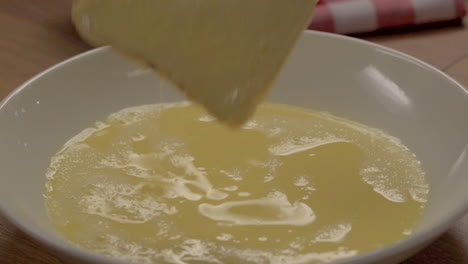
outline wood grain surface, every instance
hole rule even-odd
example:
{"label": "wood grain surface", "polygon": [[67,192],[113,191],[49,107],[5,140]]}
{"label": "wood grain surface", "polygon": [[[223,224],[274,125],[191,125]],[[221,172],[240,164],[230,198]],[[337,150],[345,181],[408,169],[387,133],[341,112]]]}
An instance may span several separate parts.
{"label": "wood grain surface", "polygon": [[[72,0],[0,0],[0,100],[21,84],[38,73],[59,62],[91,48],[79,39],[69,20],[69,12]],[[468,31],[464,25],[468,20],[426,27],[387,31],[376,34],[368,34],[357,36],[408,53],[429,63],[446,72],[468,87]],[[65,264],[53,256],[43,247],[30,239],[17,229],[9,224],[0,216],[0,264]],[[468,264],[468,214],[443,236],[425,250],[403,264]]]}

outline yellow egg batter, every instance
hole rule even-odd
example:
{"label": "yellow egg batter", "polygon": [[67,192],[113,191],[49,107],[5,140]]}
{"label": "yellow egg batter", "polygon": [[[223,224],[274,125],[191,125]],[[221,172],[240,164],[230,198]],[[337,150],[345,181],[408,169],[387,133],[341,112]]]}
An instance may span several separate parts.
{"label": "yellow egg batter", "polygon": [[261,264],[321,263],[353,256],[393,243],[410,235],[421,217],[429,190],[423,170],[414,155],[396,139],[374,129],[326,114],[281,105],[267,104],[261,105],[253,119],[239,130],[231,129],[217,122],[198,107],[186,103],[141,106],[122,110],[86,129],[67,142],[52,159],[47,174],[45,199],[50,219],[59,232],[68,240],[84,248],[135,263],[222,263],[227,264],[250,263]]}

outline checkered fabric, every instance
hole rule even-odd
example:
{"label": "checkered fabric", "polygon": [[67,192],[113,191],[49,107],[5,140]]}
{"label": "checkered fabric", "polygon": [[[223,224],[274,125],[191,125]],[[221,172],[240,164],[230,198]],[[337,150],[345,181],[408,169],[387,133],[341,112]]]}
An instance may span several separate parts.
{"label": "checkered fabric", "polygon": [[345,34],[349,34],[371,32],[379,29],[400,27],[448,21],[459,19],[466,14],[465,5],[463,0],[321,0],[316,9],[312,23],[309,28],[315,30]]}

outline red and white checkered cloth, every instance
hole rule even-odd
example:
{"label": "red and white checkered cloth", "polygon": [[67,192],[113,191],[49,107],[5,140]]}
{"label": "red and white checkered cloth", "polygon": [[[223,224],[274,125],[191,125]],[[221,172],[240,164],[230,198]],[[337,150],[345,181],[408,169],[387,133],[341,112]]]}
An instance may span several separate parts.
{"label": "red and white checkered cloth", "polygon": [[317,5],[312,23],[309,29],[345,34],[349,34],[369,32],[385,28],[399,27],[426,24],[436,22],[450,21],[463,17],[466,13],[464,2],[463,0],[321,0]]}

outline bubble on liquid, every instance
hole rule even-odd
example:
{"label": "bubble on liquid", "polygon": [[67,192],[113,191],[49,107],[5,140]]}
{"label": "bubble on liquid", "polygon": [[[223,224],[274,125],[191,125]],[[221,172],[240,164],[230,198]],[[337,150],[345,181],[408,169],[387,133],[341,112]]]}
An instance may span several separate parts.
{"label": "bubble on liquid", "polygon": [[178,211],[176,207],[174,206],[168,206],[168,207],[163,209],[163,212],[169,215],[174,215],[178,213]]}
{"label": "bubble on liquid", "polygon": [[278,135],[282,132],[282,129],[278,127],[272,127],[274,128],[270,128],[268,131],[268,134],[270,137]]}
{"label": "bubble on liquid", "polygon": [[[237,226],[253,226],[260,225],[264,226],[271,225],[283,225],[304,226],[314,222],[316,217],[312,209],[307,205],[303,203],[290,203],[286,196],[275,193],[267,197],[249,200],[225,202],[221,204],[215,205],[203,203],[198,206],[198,210],[200,214],[221,224]],[[248,209],[245,213],[235,211],[240,209]],[[260,209],[263,215],[257,214]],[[253,210],[248,211],[249,207]],[[265,212],[269,212],[268,216]]]}
{"label": "bubble on liquid", "polygon": [[177,240],[181,239],[182,236],[178,234],[176,235],[170,236],[169,239],[172,240]]}
{"label": "bubble on liquid", "polygon": [[255,120],[251,120],[245,123],[245,124],[241,126],[242,129],[251,130],[251,129],[255,129],[259,126],[258,122],[255,121]]}
{"label": "bubble on liquid", "polygon": [[[47,181],[45,185],[46,191],[45,195],[47,198],[47,194],[53,191],[54,190],[53,185],[52,183],[48,182]],[[45,176],[50,178],[52,176]]]}
{"label": "bubble on liquid", "polygon": [[379,193],[386,198],[391,201],[397,203],[404,203],[406,200],[405,196],[400,190],[396,189],[388,189],[375,187],[374,190],[378,193]]}
{"label": "bubble on liquid", "polygon": [[209,190],[208,191],[206,194],[206,198],[212,200],[222,200],[228,197],[230,195],[222,191],[213,188]]}
{"label": "bubble on liquid", "polygon": [[146,139],[146,136],[140,133],[136,133],[131,139],[136,142],[142,141]]}
{"label": "bubble on liquid", "polygon": [[350,223],[344,223],[324,228],[320,230],[318,235],[313,239],[313,242],[324,242],[337,243],[343,241],[347,235],[351,232],[352,228],[352,224]]}
{"label": "bubble on liquid", "polygon": [[413,232],[413,230],[411,229],[406,229],[401,233],[406,236],[410,236]]}
{"label": "bubble on liquid", "polygon": [[329,144],[338,143],[344,142],[349,143],[349,141],[331,136],[325,138],[302,136],[304,137],[295,137],[284,140],[280,143],[269,148],[270,153],[277,156],[287,156],[306,151],[310,150],[317,147]]}
{"label": "bubble on liquid", "polygon": [[289,247],[293,248],[291,249],[299,250],[303,248],[303,245],[301,243],[294,241],[289,243]]}
{"label": "bubble on liquid", "polygon": [[232,239],[233,239],[233,235],[231,234],[226,233],[222,233],[216,237],[217,240],[222,241],[228,241]]}
{"label": "bubble on liquid", "polygon": [[171,103],[162,103],[154,105],[145,105],[134,107],[126,108],[119,111],[110,115],[109,116],[106,121],[112,124],[120,124],[126,126],[133,124],[138,123],[146,119],[150,116],[154,118],[158,118],[161,112],[169,108],[185,107],[191,104],[190,102],[186,101]]}
{"label": "bubble on liquid", "polygon": [[233,185],[223,188],[223,190],[231,192],[237,191],[239,188],[239,187],[235,185]]}
{"label": "bubble on liquid", "polygon": [[200,117],[199,120],[199,121],[204,122],[211,122],[216,121],[216,118],[210,115],[204,115]]}
{"label": "bubble on liquid", "polygon": [[159,251],[155,249],[149,248],[134,242],[130,242],[122,239],[117,236],[107,234],[99,238],[99,242],[95,244],[95,251],[98,253],[119,259],[123,261],[127,261],[131,263],[152,264],[159,261],[164,259],[164,253]]}
{"label": "bubble on liquid", "polygon": [[121,223],[146,223],[162,213],[171,214],[177,213],[176,208],[169,206],[155,198],[146,195],[140,191],[146,184],[129,185],[108,183],[106,184],[91,184],[88,188],[87,194],[82,197],[79,203],[82,211],[88,214],[101,216],[101,217]]}
{"label": "bubble on liquid", "polygon": [[[404,193],[398,188],[396,188],[389,183],[389,176],[382,169],[375,165],[374,165],[361,169],[361,173],[363,180],[372,186],[374,191],[382,196],[388,200],[392,202],[399,203],[403,203],[406,201],[406,197]],[[378,160],[375,162],[379,162]]]}
{"label": "bubble on liquid", "polygon": [[267,197],[270,198],[276,199],[280,201],[284,202],[288,200],[286,194],[280,191],[275,191],[277,190],[273,191],[272,191],[268,193]]}
{"label": "bubble on liquid", "polygon": [[[172,173],[168,172],[172,177],[172,183],[171,190],[179,196],[193,201],[197,201],[204,197],[211,200],[222,200],[226,198],[229,194],[215,188],[213,186],[209,180],[206,172],[202,168],[197,168],[194,164],[194,158],[189,155],[171,155],[171,162],[174,167],[183,169],[185,175],[179,175]],[[204,192],[202,193],[197,193],[189,187],[195,187],[199,190]],[[187,176],[193,176],[194,179],[187,180]]]}
{"label": "bubble on liquid", "polygon": [[83,142],[95,133],[103,130],[106,128],[110,127],[110,125],[106,123],[102,122],[96,122],[93,127],[84,129],[79,133],[66,142],[58,154],[62,153],[67,150],[70,146]]}
{"label": "bubble on liquid", "polygon": [[273,181],[276,177],[278,169],[283,165],[283,162],[278,159],[279,158],[274,157],[264,161],[258,160],[249,160],[248,163],[251,167],[265,169],[266,171],[265,175],[263,176],[263,180],[265,183]]}
{"label": "bubble on liquid", "polygon": [[109,168],[118,169],[125,173],[126,175],[138,178],[148,179],[153,177],[155,175],[151,171],[145,164],[146,163],[154,161],[155,157],[148,156],[151,154],[137,154],[131,151],[119,151],[108,156],[104,158],[98,162],[98,168]]}
{"label": "bubble on liquid", "polygon": [[309,177],[303,176],[299,176],[294,179],[294,183],[293,183],[295,186],[302,187],[306,186],[310,184],[310,182],[308,178]]}
{"label": "bubble on liquid", "polygon": [[243,179],[242,174],[241,176],[241,171],[238,169],[234,169],[229,171],[224,170],[220,170],[219,172],[227,176],[231,179],[235,181],[242,181]]}
{"label": "bubble on liquid", "polygon": [[429,192],[429,186],[426,184],[423,185],[414,187],[409,189],[409,192],[413,200],[420,203],[427,203],[428,199],[427,199]]}
{"label": "bubble on liquid", "polygon": [[361,170],[362,175],[363,174],[372,173],[380,173],[380,169],[378,167],[374,166],[369,166],[371,167],[367,167]]}
{"label": "bubble on liquid", "polygon": [[264,177],[264,181],[265,183],[273,181],[275,178],[273,175],[265,175]]}
{"label": "bubble on liquid", "polygon": [[[411,153],[407,147],[401,144],[401,141],[393,137],[384,134],[380,131],[374,131],[370,129],[373,140],[371,144],[371,150],[377,153],[369,153],[371,158],[365,162],[360,172],[363,180],[372,186],[375,191],[390,201],[398,203],[402,203],[411,200],[423,203],[427,202],[427,198],[429,193],[429,187],[426,183],[425,174],[415,157],[414,153]],[[388,157],[384,159],[378,156],[379,151],[385,152]],[[369,149],[369,146],[364,147]]]}
{"label": "bubble on liquid", "polygon": [[199,262],[206,263],[217,263],[221,264],[222,262],[217,259],[212,253],[212,245],[209,243],[205,243],[199,240],[195,239],[188,239],[181,244],[179,249],[175,250],[165,250],[164,254],[166,260],[172,261],[172,263],[185,263],[190,262],[201,263]]}
{"label": "bubble on liquid", "polygon": [[357,255],[359,251],[353,250],[341,249],[333,251],[327,251],[325,252],[300,254],[295,250],[284,250],[280,253],[270,252],[262,250],[252,249],[240,249],[236,250],[233,250],[229,252],[222,252],[225,254],[234,256],[242,262],[247,263],[258,263],[281,264],[288,264],[293,263],[297,264],[302,263],[320,263],[329,262],[342,259],[351,257]]}

